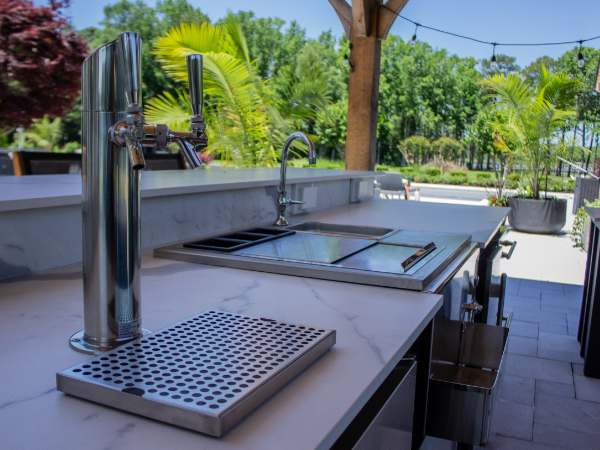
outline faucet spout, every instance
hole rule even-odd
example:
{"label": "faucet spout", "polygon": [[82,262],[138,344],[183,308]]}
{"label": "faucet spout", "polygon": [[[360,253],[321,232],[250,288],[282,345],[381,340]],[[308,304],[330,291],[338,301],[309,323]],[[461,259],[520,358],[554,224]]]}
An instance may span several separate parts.
{"label": "faucet spout", "polygon": [[305,133],[299,132],[295,132],[289,136],[284,145],[282,153],[280,174],[279,197],[279,217],[275,225],[282,226],[289,225],[285,217],[285,211],[288,206],[294,204],[301,204],[302,202],[291,200],[286,198],[286,173],[289,150],[293,141],[297,139],[301,139],[308,145],[308,154],[309,164],[316,164],[316,155],[313,142]]}

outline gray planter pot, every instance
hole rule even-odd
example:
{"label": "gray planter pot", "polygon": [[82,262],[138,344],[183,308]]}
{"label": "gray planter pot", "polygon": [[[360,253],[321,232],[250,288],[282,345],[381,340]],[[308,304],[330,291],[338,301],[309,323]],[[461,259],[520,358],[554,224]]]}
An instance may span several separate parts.
{"label": "gray planter pot", "polygon": [[566,213],[567,203],[566,199],[554,200],[542,200],[522,199],[511,197],[508,202],[511,209],[508,217],[511,226],[517,231],[540,234],[556,234],[566,225]]}

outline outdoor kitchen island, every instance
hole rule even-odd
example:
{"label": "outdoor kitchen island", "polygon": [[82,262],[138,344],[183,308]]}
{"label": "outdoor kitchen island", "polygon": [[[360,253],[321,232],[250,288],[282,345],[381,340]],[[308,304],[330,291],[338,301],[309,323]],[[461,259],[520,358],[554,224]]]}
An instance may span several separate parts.
{"label": "outdoor kitchen island", "polygon": [[73,351],[68,344],[69,336],[82,326],[82,290],[81,265],[77,264],[0,281],[0,338],[4,343],[0,349],[3,372],[3,385],[0,391],[0,447],[14,449],[36,448],[135,449],[173,448],[182,449],[324,449],[330,447],[408,350],[441,306],[441,296],[400,290],[327,281],[155,259],[148,255],[142,259],[143,326],[155,331],[208,309],[221,310],[252,317],[258,317],[337,330],[337,344],[222,437],[214,438],[56,392],[56,373],[88,359],[86,355]]}

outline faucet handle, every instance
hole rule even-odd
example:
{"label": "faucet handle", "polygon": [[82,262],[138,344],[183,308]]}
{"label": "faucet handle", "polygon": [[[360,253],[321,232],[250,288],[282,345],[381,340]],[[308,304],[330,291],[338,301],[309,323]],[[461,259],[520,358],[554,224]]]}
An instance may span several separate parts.
{"label": "faucet handle", "polygon": [[141,55],[142,41],[136,33],[132,32],[124,32],[119,34],[117,49],[120,55],[120,62],[123,66],[125,78],[125,94],[129,107],[134,106],[139,106],[140,102],[141,80]]}
{"label": "faucet handle", "polygon": [[188,73],[189,95],[193,115],[191,120],[192,126],[192,130],[197,130],[203,133],[206,127],[204,119],[202,115],[203,111],[203,58],[201,54],[193,54],[187,55],[186,60]]}

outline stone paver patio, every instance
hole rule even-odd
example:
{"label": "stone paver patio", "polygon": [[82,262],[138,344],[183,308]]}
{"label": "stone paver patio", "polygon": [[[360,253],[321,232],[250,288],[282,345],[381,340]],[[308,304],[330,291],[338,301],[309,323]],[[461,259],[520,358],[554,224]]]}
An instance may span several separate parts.
{"label": "stone paver patio", "polygon": [[[509,230],[504,238],[518,243],[511,261],[502,260],[500,272],[508,273],[507,293],[505,299],[505,313],[512,313],[508,346],[501,370],[489,444],[480,449],[493,450],[552,450],[561,449],[584,450],[600,450],[600,379],[583,377],[583,359],[579,356],[580,346],[576,337],[578,329],[583,287],[586,253],[573,248],[569,236],[574,217],[571,213],[572,195],[567,195],[569,212],[564,233],[556,236],[530,235]],[[435,440],[428,450],[449,450],[455,448],[449,441]]]}

